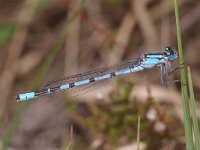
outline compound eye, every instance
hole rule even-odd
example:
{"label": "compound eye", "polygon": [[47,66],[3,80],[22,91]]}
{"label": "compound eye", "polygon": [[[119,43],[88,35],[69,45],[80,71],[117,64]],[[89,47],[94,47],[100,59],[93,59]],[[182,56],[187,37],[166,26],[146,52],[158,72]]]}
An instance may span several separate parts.
{"label": "compound eye", "polygon": [[165,51],[169,51],[170,49],[170,47],[166,47],[165,50]]}

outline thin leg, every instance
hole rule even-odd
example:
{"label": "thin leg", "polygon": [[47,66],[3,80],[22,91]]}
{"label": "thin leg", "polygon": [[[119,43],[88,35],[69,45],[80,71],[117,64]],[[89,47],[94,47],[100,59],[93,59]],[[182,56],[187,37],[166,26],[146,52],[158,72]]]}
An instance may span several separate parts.
{"label": "thin leg", "polygon": [[173,84],[179,82],[179,80],[167,81],[166,80],[166,63],[165,65],[164,63],[162,67],[162,63],[160,66],[160,84],[163,85]]}
{"label": "thin leg", "polygon": [[[168,71],[168,75],[171,75],[175,70],[182,69],[180,68],[184,66],[182,65],[185,63],[180,64],[180,66],[177,66],[173,68]],[[170,84],[173,83],[171,84],[179,82],[182,84],[184,84],[179,80],[174,80],[166,83],[166,84]]]}
{"label": "thin leg", "polygon": [[163,80],[165,84],[166,82],[166,64],[164,62],[163,67]]}
{"label": "thin leg", "polygon": [[166,65],[167,63],[168,72],[171,72],[172,68],[171,66],[171,62],[167,62]]}
{"label": "thin leg", "polygon": [[159,70],[160,79],[160,83],[162,86],[164,82],[163,81],[163,70],[162,72],[163,68],[162,64],[159,65],[160,69],[159,67],[160,71]]}
{"label": "thin leg", "polygon": [[172,74],[172,73],[178,69],[180,69],[180,67],[178,66],[176,67],[175,67],[168,71],[168,76]]}
{"label": "thin leg", "polygon": [[181,68],[184,63],[182,64],[179,65],[181,66],[177,66],[173,68],[172,69],[170,64],[170,66],[168,70],[169,70],[168,73],[168,75],[170,75],[175,71]]}
{"label": "thin leg", "polygon": [[163,85],[166,86],[164,85],[174,84],[180,82],[179,80],[175,80],[171,81],[163,82],[162,86]]}

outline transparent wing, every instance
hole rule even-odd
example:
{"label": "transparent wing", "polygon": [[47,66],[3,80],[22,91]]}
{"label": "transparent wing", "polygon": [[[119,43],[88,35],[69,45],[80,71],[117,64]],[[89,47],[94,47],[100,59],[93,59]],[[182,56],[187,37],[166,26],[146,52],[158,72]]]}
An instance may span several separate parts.
{"label": "transparent wing", "polygon": [[[129,60],[125,62],[119,63],[116,64],[109,67],[95,70],[84,73],[82,73],[66,77],[65,77],[61,79],[51,81],[45,84],[45,88],[48,88],[64,84],[65,83],[70,83],[75,82],[81,80],[87,79],[99,76],[105,74],[114,72],[121,69],[133,66],[137,64],[141,61],[141,58],[140,58],[133,60]],[[84,85],[83,86],[83,87],[87,85],[88,84]],[[76,87],[72,88],[73,89]],[[98,82],[97,80],[96,82]],[[89,84],[91,84],[90,82]],[[80,87],[79,85],[78,87]]]}
{"label": "transparent wing", "polygon": [[105,86],[106,85],[111,81],[114,79],[112,78],[110,79],[105,79],[101,81],[91,82],[93,83],[78,86],[65,90],[60,91],[56,91],[56,92],[45,95],[41,95],[40,97],[37,97],[37,99],[41,99],[42,97],[46,97],[46,96],[50,98],[52,98],[58,100],[63,100],[65,98],[71,98],[79,96],[84,94],[98,89]]}
{"label": "transparent wing", "polygon": [[62,94],[63,95],[66,97],[74,97],[79,96],[84,94],[98,89],[104,86],[110,82],[110,81],[114,79],[105,79],[105,80],[93,82],[89,84],[79,86],[66,90],[60,91]]}

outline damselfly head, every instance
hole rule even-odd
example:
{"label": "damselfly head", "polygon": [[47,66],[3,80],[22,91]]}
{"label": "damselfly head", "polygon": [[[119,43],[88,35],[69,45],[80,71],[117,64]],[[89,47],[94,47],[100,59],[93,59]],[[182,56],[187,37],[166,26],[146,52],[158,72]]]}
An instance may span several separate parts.
{"label": "damselfly head", "polygon": [[172,62],[173,61],[177,58],[177,53],[174,51],[176,50],[174,50],[170,47],[166,47],[165,49],[165,53],[164,53],[168,58],[168,60]]}

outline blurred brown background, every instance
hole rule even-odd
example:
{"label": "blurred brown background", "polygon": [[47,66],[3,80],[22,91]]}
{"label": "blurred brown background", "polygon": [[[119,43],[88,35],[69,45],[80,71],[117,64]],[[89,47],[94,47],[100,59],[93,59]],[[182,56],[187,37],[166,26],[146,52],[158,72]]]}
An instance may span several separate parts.
{"label": "blurred brown background", "polygon": [[[60,94],[56,95],[43,97],[35,101],[23,102],[15,102],[15,94],[29,91],[36,88],[42,88],[45,82],[66,76],[108,66],[117,62],[137,58],[143,53],[156,52],[162,52],[167,45],[177,49],[177,44],[173,1],[163,0],[70,0],[0,0],[0,123],[0,149],[5,141],[9,149],[66,149],[69,144],[71,149],[122,149],[127,147],[134,150],[137,132],[137,118],[140,113],[141,119],[141,149],[185,149],[182,119],[182,110],[180,84],[174,84],[164,87],[160,86],[158,68],[121,77],[120,81],[113,80],[110,84],[103,84],[98,88],[89,93],[70,99],[63,98]],[[200,35],[200,2],[196,0],[180,0],[180,20],[185,61],[185,66],[191,67],[197,103],[199,109],[200,88],[199,69],[200,59]],[[179,71],[177,71],[167,79],[170,80],[179,79]],[[122,90],[128,91],[128,96],[121,95],[117,84],[121,84]],[[94,109],[98,111],[95,115],[89,111]],[[178,66],[178,60],[171,65]],[[117,98],[118,102],[112,101]]]}

